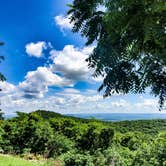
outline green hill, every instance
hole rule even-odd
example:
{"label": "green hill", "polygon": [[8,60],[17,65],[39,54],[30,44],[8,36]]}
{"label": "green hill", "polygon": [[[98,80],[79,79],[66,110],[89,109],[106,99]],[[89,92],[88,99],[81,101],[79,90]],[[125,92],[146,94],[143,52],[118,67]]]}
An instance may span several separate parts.
{"label": "green hill", "polygon": [[134,121],[112,122],[106,122],[93,119],[90,120],[65,116],[57,113],[41,110],[39,110],[28,114],[24,113],[18,113],[18,116],[14,118],[0,121],[0,152],[7,154],[13,154],[26,157],[30,154],[36,158],[37,156],[41,156],[45,158],[53,158],[53,160],[57,160],[65,166],[109,166],[111,162],[116,166],[165,166],[166,152],[166,120],[142,120]]}
{"label": "green hill", "polygon": [[[39,110],[35,111],[35,114],[36,113],[41,116],[41,117],[45,119],[54,118],[60,118],[64,117],[62,114],[50,111],[40,110]],[[31,113],[30,112],[30,114],[31,114]],[[34,112],[33,112],[33,113],[34,113]]]}

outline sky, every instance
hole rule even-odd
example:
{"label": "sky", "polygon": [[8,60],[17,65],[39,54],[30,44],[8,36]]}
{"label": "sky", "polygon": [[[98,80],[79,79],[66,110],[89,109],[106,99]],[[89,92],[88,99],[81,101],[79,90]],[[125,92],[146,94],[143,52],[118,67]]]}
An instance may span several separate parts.
{"label": "sky", "polygon": [[4,89],[0,93],[1,108],[6,115],[14,115],[16,111],[29,112],[41,109],[53,111],[65,114],[72,113],[164,113],[158,111],[158,100],[147,93],[139,95],[129,94],[128,95],[116,94],[103,100],[102,93],[96,92],[102,82],[102,78],[92,78],[93,70],[88,68],[85,60],[93,50],[94,44],[87,47],[85,45],[86,39],[81,37],[79,33],[75,34],[72,33],[72,26],[67,15],[66,14],[68,9],[67,5],[73,2],[70,0],[63,0],[59,1],[55,0],[27,0],[29,1],[15,0],[11,2],[10,0],[1,0],[0,11],[1,11],[0,18],[1,23],[0,30],[0,41],[6,42],[4,46],[0,48],[0,54],[5,56],[5,60],[0,65],[0,72],[4,74],[7,79],[5,82],[0,82],[0,89]]}

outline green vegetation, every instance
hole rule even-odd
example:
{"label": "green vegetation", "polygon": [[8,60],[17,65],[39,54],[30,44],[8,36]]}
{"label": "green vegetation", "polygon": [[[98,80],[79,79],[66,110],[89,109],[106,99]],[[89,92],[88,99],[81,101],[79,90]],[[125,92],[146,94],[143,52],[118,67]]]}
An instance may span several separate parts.
{"label": "green vegetation", "polygon": [[[21,157],[9,155],[0,155],[0,166],[61,166],[61,162],[57,160],[48,160],[50,159],[45,160],[42,158],[34,160],[30,159],[32,160],[29,159],[29,160],[21,158]],[[33,156],[31,155],[31,157],[35,157]]]}
{"label": "green vegetation", "polygon": [[92,119],[93,120],[87,120],[78,118],[68,117],[56,113],[45,111],[40,111],[41,110],[28,114],[19,112],[17,117],[7,120],[0,120],[0,152],[6,154],[18,155],[26,159],[34,159],[43,158],[51,160],[59,166],[105,166],[109,165],[122,166],[166,166],[166,120],[146,120],[134,121],[112,122],[104,122]]}
{"label": "green vegetation", "polygon": [[28,161],[25,160],[20,158],[6,155],[7,156],[3,155],[0,155],[0,166],[42,166],[45,164],[40,164],[36,162]]}
{"label": "green vegetation", "polygon": [[[0,71],[0,81],[5,81],[6,79],[2,73]],[[0,120],[4,119],[3,118],[3,113],[1,109],[0,110]],[[3,59],[4,61],[4,56],[0,55],[0,63],[1,63]],[[2,42],[0,42],[0,46],[3,46],[5,44]],[[1,88],[0,91],[2,90]],[[0,104],[1,104],[1,103],[0,102]]]}
{"label": "green vegetation", "polygon": [[[2,73],[0,71],[0,81],[5,81],[6,79]],[[1,63],[3,59],[4,61],[4,56],[0,55],[0,63]],[[2,42],[0,42],[0,46],[3,46],[5,44]],[[1,88],[0,90],[1,92]]]}
{"label": "green vegetation", "polygon": [[[105,91],[104,96],[108,96],[117,93],[141,93],[145,92],[146,88],[150,88],[153,95],[158,97],[159,99],[160,108],[162,108],[166,99],[166,69],[165,71],[166,63],[166,49],[165,45],[166,41],[166,1],[162,0],[89,0],[85,2],[85,0],[74,0],[73,4],[69,5],[70,9],[68,13],[70,17],[71,21],[74,25],[73,32],[80,32],[82,36],[87,37],[87,45],[91,44],[95,41],[96,46],[93,52],[87,60],[89,63],[89,67],[95,69],[94,76],[103,76],[103,82],[99,89]],[[105,6],[105,11],[100,10],[99,6]]]}

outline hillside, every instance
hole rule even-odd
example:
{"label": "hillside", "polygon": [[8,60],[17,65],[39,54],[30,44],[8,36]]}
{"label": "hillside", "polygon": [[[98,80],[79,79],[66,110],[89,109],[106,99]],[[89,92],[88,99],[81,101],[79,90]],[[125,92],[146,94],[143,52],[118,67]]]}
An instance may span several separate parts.
{"label": "hillside", "polygon": [[166,165],[165,158],[166,160],[166,120],[142,120],[134,121],[112,122],[105,122],[93,119],[90,120],[65,116],[57,113],[41,110],[39,110],[28,114],[20,113],[19,112],[17,117],[7,120],[2,120],[0,124],[0,152],[7,154],[14,154],[26,157],[30,154],[35,157],[40,156],[60,161],[61,165],[68,166],[108,166],[113,164],[117,166],[154,166],[152,165],[161,166]]}

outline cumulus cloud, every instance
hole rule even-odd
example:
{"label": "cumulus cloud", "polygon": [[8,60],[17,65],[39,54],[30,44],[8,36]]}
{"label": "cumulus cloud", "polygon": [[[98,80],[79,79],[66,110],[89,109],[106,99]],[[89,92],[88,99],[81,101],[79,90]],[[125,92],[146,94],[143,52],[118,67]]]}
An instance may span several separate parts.
{"label": "cumulus cloud", "polygon": [[48,49],[46,50],[51,49],[50,54],[50,58],[53,62],[53,64],[50,64],[49,60],[48,63],[49,63],[47,68],[53,72],[53,73],[57,73],[61,76],[58,77],[63,77],[75,83],[79,81],[100,82],[102,81],[103,77],[98,77],[96,78],[92,77],[93,72],[92,69],[89,69],[88,66],[87,62],[84,60],[87,59],[92,52],[95,46],[85,47],[81,49],[77,48],[72,45],[67,45],[62,49],[64,50],[56,50],[52,47],[51,43],[42,42],[38,42],[36,43],[30,43],[26,45],[26,51],[29,55],[39,57],[43,56],[43,50]]}
{"label": "cumulus cloud", "polygon": [[[29,112],[39,109],[51,110],[52,111],[63,113],[68,113],[75,112],[86,111],[88,106],[90,105],[93,106],[97,104],[97,102],[101,100],[102,99],[101,95],[100,97],[96,94],[81,93],[80,91],[73,88],[65,88],[63,91],[56,93],[53,95],[42,98],[32,98],[28,99],[21,96],[19,98],[15,98],[15,94],[8,95],[2,96],[1,100],[2,102],[2,109],[6,112],[4,113],[10,114],[16,111],[20,111]],[[13,100],[14,98],[16,99],[14,100]]]}
{"label": "cumulus cloud", "polygon": [[[25,80],[17,85],[12,84],[7,82],[0,82],[0,87],[3,91],[0,94],[2,104],[2,108],[5,112],[9,114],[9,110],[16,111],[24,111],[28,112],[33,111],[37,109],[42,109],[54,111],[62,113],[81,113],[112,112],[116,113],[119,112],[150,112],[153,108],[153,112],[158,112],[157,103],[156,99],[149,99],[142,97],[138,97],[138,101],[136,103],[123,99],[123,96],[115,94],[113,98],[103,99],[102,95],[91,89],[87,89],[82,92],[74,88],[75,84],[80,81],[84,81],[94,83],[103,79],[102,77],[97,78],[93,79],[91,75],[94,72],[88,69],[88,65],[85,60],[93,51],[94,47],[85,47],[81,49],[77,48],[72,45],[67,45],[60,51],[53,49],[50,43],[42,42],[35,43],[29,43],[26,47],[26,52],[31,56],[41,57],[45,49],[51,48],[50,55],[50,59],[49,64],[45,67],[39,67],[34,71],[30,71],[25,75]],[[44,95],[49,91],[49,87],[53,86],[62,88],[59,92],[56,92],[52,95]]]}
{"label": "cumulus cloud", "polygon": [[94,47],[85,47],[81,49],[77,48],[76,48],[72,45],[67,45],[60,51],[54,50],[51,44],[51,43],[42,42],[38,42],[36,43],[30,43],[26,45],[26,50],[29,55],[37,56],[38,57],[42,56],[44,48],[45,49],[52,49],[50,52],[50,56],[48,62],[47,67],[39,67],[34,71],[30,71],[26,74],[25,79],[24,81],[19,83],[18,88],[22,93],[23,91],[23,96],[26,98],[43,98],[44,96],[48,91],[50,86],[60,87],[71,86],[69,87],[74,86],[77,82],[82,81],[99,81],[91,77],[92,73],[88,68],[88,64],[85,60],[92,52]]}
{"label": "cumulus cloud", "polygon": [[46,48],[47,50],[47,43],[43,41],[40,41],[36,43],[30,42],[32,43],[29,43],[25,46],[26,52],[29,56],[33,56],[39,58],[43,56],[43,52]]}
{"label": "cumulus cloud", "polygon": [[63,92],[67,94],[70,93],[68,94],[72,93],[75,94],[79,94],[81,92],[79,90],[72,88],[66,88],[66,90],[65,88]]}
{"label": "cumulus cloud", "polygon": [[88,65],[86,61],[85,60],[92,52],[94,47],[86,47],[82,49],[75,48],[73,45],[66,45],[62,51],[53,50],[50,52],[51,56],[51,60],[52,59],[54,64],[51,67],[52,71],[59,72],[65,77],[74,81],[79,81],[86,80],[86,81],[90,79],[92,73],[88,67]]}
{"label": "cumulus cloud", "polygon": [[70,92],[69,88],[66,92],[66,88],[65,90],[59,93],[58,95],[66,99],[68,105],[75,105],[75,106],[79,104],[86,103],[88,104],[90,102],[96,102],[102,99],[104,98],[102,96],[97,94],[97,90],[95,94],[92,94],[80,92],[77,90],[72,89]]}
{"label": "cumulus cloud", "polygon": [[0,81],[0,88],[2,91],[1,90],[0,95],[4,95],[9,94],[15,91],[16,90],[16,86],[12,84],[5,81]]}
{"label": "cumulus cloud", "polygon": [[158,103],[157,99],[151,99],[147,98],[147,99],[142,97],[141,100],[142,98],[141,102],[139,102],[135,105],[139,108],[144,108],[144,109],[148,107],[151,108],[157,108],[158,107]]}
{"label": "cumulus cloud", "polygon": [[32,71],[28,72],[26,76],[25,77],[25,81],[24,81],[19,84],[19,88],[23,90],[25,94],[24,97],[31,98],[42,98],[47,91],[48,93],[48,87],[51,86],[56,86],[60,87],[67,86],[72,86],[72,82],[71,81],[61,77],[56,74],[52,73],[49,69],[50,68],[42,67],[38,67],[36,71]]}
{"label": "cumulus cloud", "polygon": [[[74,88],[64,88],[58,92],[48,96],[44,96],[43,98],[37,98],[32,97],[28,99],[28,98],[23,97],[24,91],[26,89],[31,89],[31,86],[24,87],[22,83],[22,85],[15,86],[11,84],[6,82],[4,87],[13,87],[15,88],[10,88],[4,91],[8,95],[1,95],[1,107],[4,112],[8,115],[12,114],[17,111],[30,112],[39,109],[43,109],[57,112],[62,113],[158,113],[158,108],[153,106],[156,105],[156,99],[146,98],[143,97],[142,99],[136,97],[138,101],[134,103],[132,100],[126,99],[126,95],[123,99],[123,96],[116,96],[109,98],[105,99],[95,91],[90,89],[86,91],[82,92]],[[40,81],[48,84],[55,84],[54,78],[50,79],[43,75],[37,74]],[[30,96],[35,94],[35,97],[40,93],[40,88],[36,87],[37,94],[34,89],[28,92]],[[38,69],[37,71],[40,73],[44,72],[47,69]],[[25,82],[29,77],[33,77],[33,74],[37,73],[29,73]],[[43,90],[42,93],[46,93]]]}
{"label": "cumulus cloud", "polygon": [[114,107],[123,107],[127,108],[130,107],[130,103],[123,99],[121,99],[118,101],[111,102],[111,105]]}
{"label": "cumulus cloud", "polygon": [[54,22],[55,20],[56,25],[58,25],[62,31],[65,29],[72,29],[73,25],[74,24],[70,23],[70,18],[69,20],[70,16],[71,15],[66,16],[62,15],[59,15],[54,17]]}
{"label": "cumulus cloud", "polygon": [[113,98],[109,98],[105,99],[96,92],[91,92],[91,90],[90,90],[86,92],[81,92],[73,88],[66,88],[62,91],[57,92],[53,95],[50,95],[46,97],[42,98],[32,98],[28,99],[21,96],[17,97],[18,98],[13,97],[17,94],[14,94],[1,96],[1,103],[2,103],[1,107],[6,114],[12,114],[17,111],[30,112],[39,109],[43,109],[57,112],[62,113],[136,113],[134,112],[141,113],[158,113],[158,109],[154,107],[153,108],[149,106],[149,103],[150,99],[139,100],[140,105],[138,107],[138,104],[133,102],[129,100],[121,99],[121,97],[117,96]]}

